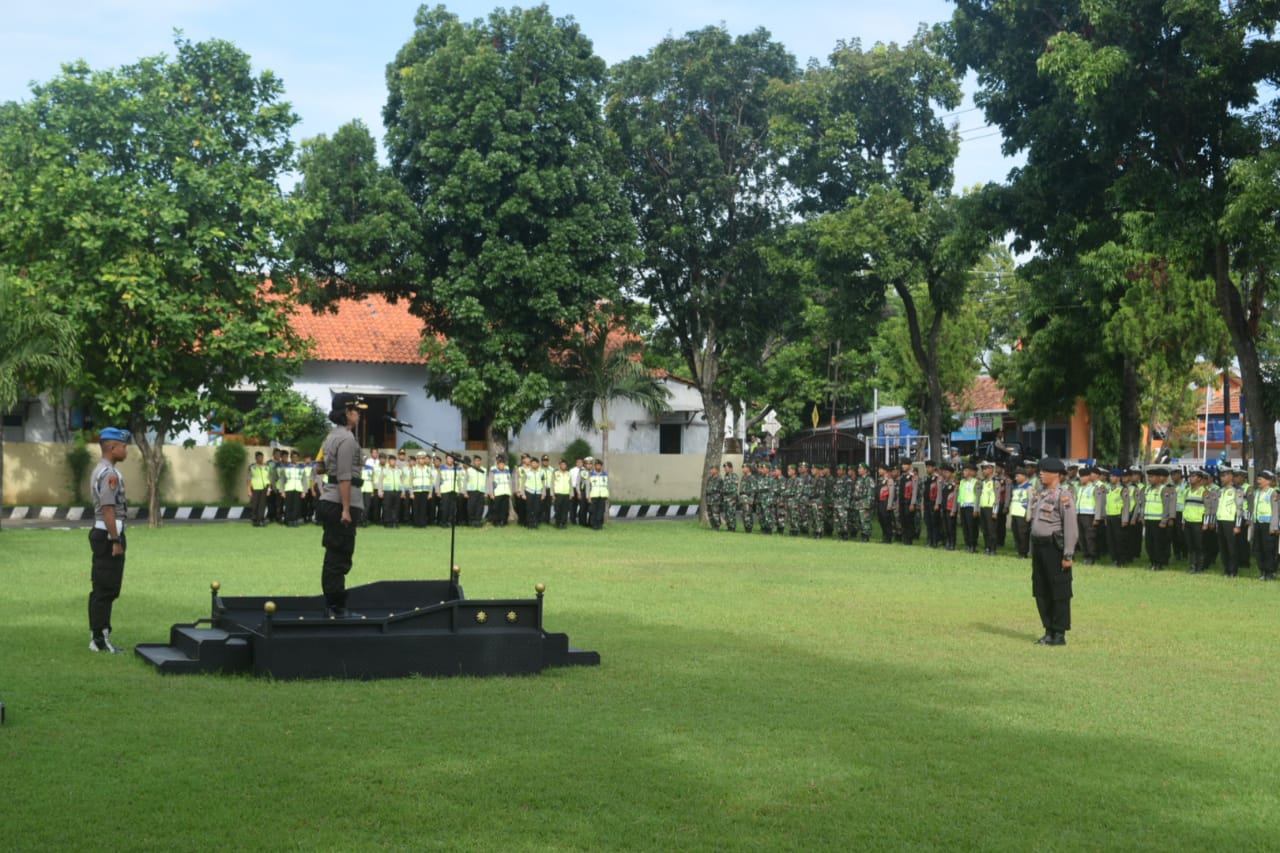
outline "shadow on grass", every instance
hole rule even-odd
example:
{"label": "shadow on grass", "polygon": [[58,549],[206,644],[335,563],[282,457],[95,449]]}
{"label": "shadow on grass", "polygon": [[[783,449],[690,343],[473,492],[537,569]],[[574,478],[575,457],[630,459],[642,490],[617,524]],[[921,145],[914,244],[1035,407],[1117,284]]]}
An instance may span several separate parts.
{"label": "shadow on grass", "polygon": [[1013,640],[1031,642],[1038,638],[1038,632],[1034,634],[1005,627],[986,623],[977,622],[972,624],[973,628],[984,633],[1004,637]]}

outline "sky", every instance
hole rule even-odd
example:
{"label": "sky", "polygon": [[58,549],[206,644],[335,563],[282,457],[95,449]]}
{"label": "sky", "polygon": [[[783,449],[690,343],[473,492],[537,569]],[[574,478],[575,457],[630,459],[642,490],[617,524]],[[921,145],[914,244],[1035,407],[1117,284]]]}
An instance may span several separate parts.
{"label": "sky", "polygon": [[[7,9],[0,21],[0,101],[26,100],[32,84],[56,77],[63,63],[83,58],[94,69],[118,67],[148,56],[173,53],[173,31],[177,29],[194,42],[216,37],[233,42],[250,56],[255,69],[269,69],[283,80],[287,97],[301,120],[293,132],[296,140],[332,133],[357,117],[381,140],[381,110],[386,98],[385,68],[412,33],[414,14],[421,4],[407,0],[367,0],[360,2],[273,0],[33,0]],[[609,65],[646,52],[663,38],[712,25],[723,25],[735,36],[763,26],[804,65],[811,57],[824,62],[838,40],[860,39],[865,48],[877,42],[906,43],[921,25],[949,19],[953,9],[947,0],[790,0],[649,0],[645,3],[546,0],[553,15],[573,18]],[[981,112],[972,107],[970,80],[966,99],[953,117],[963,139],[956,167],[956,189],[1005,179],[1014,162],[1001,156],[999,131],[986,125]],[[537,6],[537,2],[450,2],[442,4],[465,21],[484,17],[497,6]]]}

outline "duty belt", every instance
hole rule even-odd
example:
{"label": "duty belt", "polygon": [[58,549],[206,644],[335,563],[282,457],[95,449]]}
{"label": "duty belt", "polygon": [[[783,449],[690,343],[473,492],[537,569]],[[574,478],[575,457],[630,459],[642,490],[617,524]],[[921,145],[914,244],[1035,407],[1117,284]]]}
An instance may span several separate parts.
{"label": "duty belt", "polygon": [[[364,481],[362,477],[352,477],[350,481],[353,487],[361,487]],[[327,475],[326,482],[331,485],[336,485],[340,482],[335,475]]]}

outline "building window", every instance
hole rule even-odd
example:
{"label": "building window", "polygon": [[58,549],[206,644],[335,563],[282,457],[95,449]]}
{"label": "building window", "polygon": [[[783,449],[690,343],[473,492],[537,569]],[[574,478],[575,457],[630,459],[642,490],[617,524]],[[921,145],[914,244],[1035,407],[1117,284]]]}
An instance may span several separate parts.
{"label": "building window", "polygon": [[659,454],[682,454],[682,447],[683,425],[679,423],[664,423],[659,425]]}
{"label": "building window", "polygon": [[24,429],[24,418],[23,414],[15,412],[3,413],[3,437],[6,442],[20,442],[24,441],[25,432]]}

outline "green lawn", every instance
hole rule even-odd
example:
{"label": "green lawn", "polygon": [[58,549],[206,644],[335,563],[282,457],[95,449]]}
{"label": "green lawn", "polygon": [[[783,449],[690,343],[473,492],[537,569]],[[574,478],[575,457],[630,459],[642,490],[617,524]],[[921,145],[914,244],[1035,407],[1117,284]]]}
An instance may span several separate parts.
{"label": "green lawn", "polygon": [[[528,596],[536,582],[547,583],[546,626],[603,655],[601,667],[563,669],[528,678],[297,682],[216,676],[158,676],[134,655],[98,656],[87,651],[88,550],[85,531],[5,530],[0,533],[0,692],[10,718],[0,730],[0,849],[464,849],[483,850],[742,849],[1273,850],[1280,842],[1279,584],[1099,567],[1078,567],[1073,630],[1065,648],[1042,648],[1026,562],[913,548],[714,533],[685,522],[613,523],[604,531],[458,530],[458,562],[471,597]],[[124,643],[162,641],[170,624],[208,615],[208,581],[220,580],[227,595],[318,593],[321,552],[317,528],[255,530],[244,523],[131,529],[129,561],[114,634]],[[445,531],[361,531],[352,582],[444,575],[449,553]]]}

